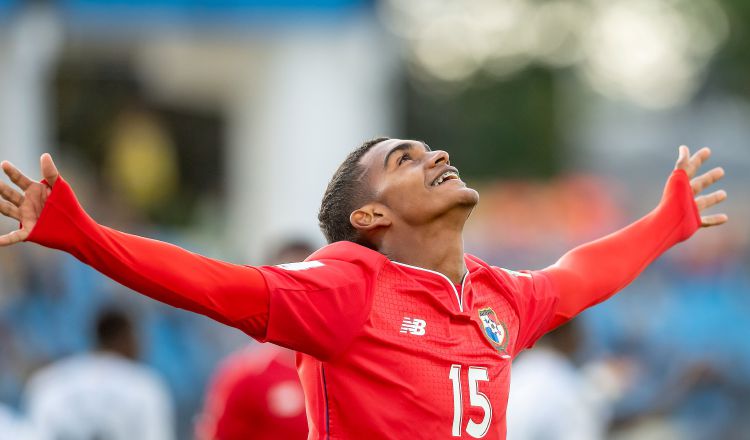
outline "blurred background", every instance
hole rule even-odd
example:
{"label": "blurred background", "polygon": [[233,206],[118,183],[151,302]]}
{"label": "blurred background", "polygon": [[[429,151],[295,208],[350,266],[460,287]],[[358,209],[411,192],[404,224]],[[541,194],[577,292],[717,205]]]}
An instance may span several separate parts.
{"label": "blurred background", "polygon": [[[494,264],[513,269],[544,268],[573,246],[623,226],[655,207],[680,145],[713,147],[711,164],[726,168],[728,225],[704,231],[669,252],[617,297],[586,312],[577,322],[574,343],[559,351],[553,339],[537,350],[548,350],[594,410],[582,415],[597,426],[589,438],[636,439],[750,439],[750,229],[750,3],[743,0],[279,0],[0,0],[0,156],[37,178],[39,154],[48,150],[90,214],[101,224],[168,241],[209,256],[247,264],[264,264],[281,245],[294,239],[324,245],[315,217],[326,183],[346,154],[365,140],[380,135],[424,140],[434,149],[446,149],[465,180],[480,191],[481,201],[467,227],[466,250]],[[116,304],[134,316],[141,363],[163,381],[174,416],[174,438],[191,439],[211,375],[223,356],[252,343],[238,331],[125,291],[67,255],[28,245],[0,251],[0,439],[35,438],[29,384],[41,368],[98,347],[94,329],[101,309]],[[514,407],[533,392],[511,392],[509,439],[586,438],[514,431]],[[534,359],[519,358],[514,377],[533,370]],[[3,232],[16,226],[5,220]]]}

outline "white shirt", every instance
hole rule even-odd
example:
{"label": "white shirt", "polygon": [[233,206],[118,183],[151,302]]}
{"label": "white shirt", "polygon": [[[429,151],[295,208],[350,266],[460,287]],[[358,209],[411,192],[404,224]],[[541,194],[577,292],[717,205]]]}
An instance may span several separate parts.
{"label": "white shirt", "polygon": [[10,409],[0,404],[0,440],[41,440],[41,437],[36,433],[31,424],[15,415]]}
{"label": "white shirt", "polygon": [[172,440],[174,436],[174,418],[171,400],[162,380],[149,368],[120,356],[102,353],[92,353],[62,360],[38,371],[30,380],[25,396],[29,419],[46,438],[53,439],[63,438],[69,440],[104,438],[114,440]]}
{"label": "white shirt", "polygon": [[507,440],[599,440],[605,438],[610,415],[609,402],[604,396],[593,389],[589,380],[564,356],[550,349],[539,347],[523,354],[513,365],[507,414]]}

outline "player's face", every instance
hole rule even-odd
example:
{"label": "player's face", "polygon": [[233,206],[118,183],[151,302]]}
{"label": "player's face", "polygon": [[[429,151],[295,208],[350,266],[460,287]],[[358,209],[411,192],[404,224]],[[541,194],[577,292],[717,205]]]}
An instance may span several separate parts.
{"label": "player's face", "polygon": [[423,142],[411,140],[389,139],[376,145],[362,157],[361,162],[368,169],[367,178],[375,194],[376,201],[383,204],[394,214],[408,223],[416,224],[430,221],[458,208],[473,208],[478,201],[478,193],[467,186],[459,177],[457,169],[450,164],[448,152],[438,150],[432,150]]}

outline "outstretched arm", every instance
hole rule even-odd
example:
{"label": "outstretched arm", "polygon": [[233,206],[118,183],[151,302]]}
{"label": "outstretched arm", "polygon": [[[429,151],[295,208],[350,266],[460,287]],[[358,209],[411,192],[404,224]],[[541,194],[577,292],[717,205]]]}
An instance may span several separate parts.
{"label": "outstretched arm", "polygon": [[718,190],[706,195],[697,195],[724,176],[723,168],[717,167],[694,179],[697,170],[711,155],[709,148],[703,148],[690,157],[688,147],[681,146],[676,166],[666,185],[661,202],[656,208],[644,217],[623,229],[598,240],[582,245],[565,254],[558,262],[542,271],[550,280],[560,297],[549,329],[557,327],[585,309],[607,299],[630,283],[653,261],[672,246],[687,239],[701,227],[710,227],[725,223],[728,217],[724,214],[700,216],[702,211],[726,199],[726,191]]}
{"label": "outstretched arm", "polygon": [[268,319],[269,293],[264,279],[259,270],[251,267],[232,264],[207,258],[166,243],[120,232],[97,224],[81,207],[69,185],[60,176],[50,156],[46,154],[41,157],[43,181],[37,182],[30,179],[8,162],[1,163],[3,170],[22,192],[18,191],[0,181],[0,213],[21,222],[20,228],[0,237],[0,247],[28,241],[68,252],[109,277],[132,289],[170,305],[206,315],[218,321],[238,328],[255,337],[264,338]]}

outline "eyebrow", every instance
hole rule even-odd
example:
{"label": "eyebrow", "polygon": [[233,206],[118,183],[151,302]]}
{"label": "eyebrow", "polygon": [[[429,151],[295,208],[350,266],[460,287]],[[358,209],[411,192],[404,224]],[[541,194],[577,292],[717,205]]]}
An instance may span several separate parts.
{"label": "eyebrow", "polygon": [[[386,154],[383,165],[384,168],[387,168],[388,162],[392,154],[400,151],[409,150],[415,146],[415,143],[411,142],[405,142],[398,145],[393,148]],[[416,141],[424,147],[425,151],[431,151],[431,148],[427,144],[422,141]]]}

